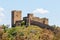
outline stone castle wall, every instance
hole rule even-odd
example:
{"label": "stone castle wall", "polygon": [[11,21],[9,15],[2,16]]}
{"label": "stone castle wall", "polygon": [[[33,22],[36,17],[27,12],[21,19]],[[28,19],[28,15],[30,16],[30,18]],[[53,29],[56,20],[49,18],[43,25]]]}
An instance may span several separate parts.
{"label": "stone castle wall", "polygon": [[28,14],[27,16],[29,20],[33,20],[44,24],[48,25],[48,19],[46,18],[42,18],[36,17],[35,18],[33,14]]}
{"label": "stone castle wall", "polygon": [[[26,25],[31,25],[31,20],[42,23],[43,24],[49,25],[48,24],[48,19],[46,18],[42,18],[36,17],[32,14],[34,13],[28,13],[26,18],[25,16],[23,19],[25,21]],[[21,16],[22,12],[23,11],[19,11],[13,10],[12,13],[12,19],[11,23],[12,21],[12,26],[15,26],[18,25],[16,26],[21,25],[22,19],[21,21],[22,14]],[[38,25],[38,24],[39,23],[35,24]]]}
{"label": "stone castle wall", "polygon": [[12,23],[11,21],[12,26],[14,26],[16,22],[16,21],[20,21],[21,19],[22,14],[21,16],[22,11],[13,10],[11,16],[12,14],[12,20],[11,18]]}
{"label": "stone castle wall", "polygon": [[49,19],[45,18],[34,17],[33,13],[31,14],[32,13],[27,14],[27,17],[23,17],[23,20],[21,20],[22,15],[21,17],[22,12],[20,11],[15,11],[17,10],[13,11],[12,12],[11,16],[12,14],[11,24],[12,22],[12,27],[15,26],[13,27],[20,26],[21,26],[21,22],[25,21],[25,25],[27,26],[32,25],[36,25],[40,27],[45,28],[52,30],[54,29],[52,27],[48,25],[48,20]]}

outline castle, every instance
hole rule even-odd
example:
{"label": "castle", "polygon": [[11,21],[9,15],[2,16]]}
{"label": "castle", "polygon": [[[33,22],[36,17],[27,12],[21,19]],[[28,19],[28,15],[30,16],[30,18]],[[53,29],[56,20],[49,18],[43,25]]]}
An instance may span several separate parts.
{"label": "castle", "polygon": [[22,11],[14,10],[13,10],[11,14],[12,16],[10,17],[12,17],[11,21],[12,27],[19,26],[21,26],[21,22],[24,20],[25,21],[25,25],[28,25],[26,26],[31,25],[40,25],[41,22],[41,26],[43,24],[48,25],[48,20],[49,19],[45,18],[34,17],[33,13],[29,13],[28,12],[27,17],[23,17],[23,20],[21,20],[22,16]]}

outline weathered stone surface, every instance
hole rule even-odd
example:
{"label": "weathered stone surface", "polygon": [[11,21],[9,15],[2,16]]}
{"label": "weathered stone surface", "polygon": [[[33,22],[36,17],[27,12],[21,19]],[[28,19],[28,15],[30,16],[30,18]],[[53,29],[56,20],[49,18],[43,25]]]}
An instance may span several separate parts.
{"label": "weathered stone surface", "polygon": [[15,26],[16,21],[20,21],[22,16],[21,15],[22,11],[13,10],[11,16],[12,17],[11,20],[12,27]]}
{"label": "weathered stone surface", "polygon": [[36,17],[32,14],[34,13],[31,13],[27,14],[27,17],[23,17],[23,20],[21,20],[22,14],[21,16],[22,12],[20,11],[13,10],[12,13],[12,27],[15,26],[19,26],[20,25],[21,27],[21,23],[24,19],[26,25],[28,26],[31,25],[35,25],[39,26],[43,28],[51,29],[51,28],[48,24],[48,19],[46,18],[42,18]]}

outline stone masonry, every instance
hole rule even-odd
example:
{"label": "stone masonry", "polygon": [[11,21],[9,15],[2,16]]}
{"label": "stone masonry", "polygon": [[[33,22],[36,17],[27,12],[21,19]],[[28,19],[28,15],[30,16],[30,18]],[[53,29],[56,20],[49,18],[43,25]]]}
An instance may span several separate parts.
{"label": "stone masonry", "polygon": [[[11,16],[12,14],[11,18],[12,17],[11,21],[12,27],[19,26],[20,26],[22,21],[24,20],[27,26],[35,24],[32,22],[35,21],[36,21],[36,26],[38,23],[37,22],[48,25],[48,20],[49,19],[45,18],[34,17],[33,13],[29,13],[28,12],[27,17],[23,17],[23,20],[21,20],[22,15],[22,11],[13,10]],[[31,20],[32,20],[32,21],[31,22]]]}
{"label": "stone masonry", "polygon": [[49,25],[48,24],[48,20],[49,19],[45,18],[34,17],[33,13],[28,13],[27,17],[25,17],[22,19],[26,21],[27,22],[25,23],[30,25],[31,21],[30,23],[31,20],[39,22],[43,24]]}
{"label": "stone masonry", "polygon": [[20,21],[21,19],[22,14],[21,16],[22,12],[22,11],[13,10],[11,16],[11,23],[12,27],[16,26],[15,23],[16,25],[16,21]]}

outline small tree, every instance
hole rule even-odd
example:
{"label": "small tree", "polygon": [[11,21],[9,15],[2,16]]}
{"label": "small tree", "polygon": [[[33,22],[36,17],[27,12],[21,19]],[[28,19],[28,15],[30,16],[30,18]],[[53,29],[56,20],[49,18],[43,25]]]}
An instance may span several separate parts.
{"label": "small tree", "polygon": [[2,26],[4,30],[5,33],[7,31],[8,27],[3,24]]}
{"label": "small tree", "polygon": [[24,26],[25,25],[25,21],[22,21],[21,24],[21,26]]}

